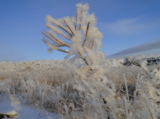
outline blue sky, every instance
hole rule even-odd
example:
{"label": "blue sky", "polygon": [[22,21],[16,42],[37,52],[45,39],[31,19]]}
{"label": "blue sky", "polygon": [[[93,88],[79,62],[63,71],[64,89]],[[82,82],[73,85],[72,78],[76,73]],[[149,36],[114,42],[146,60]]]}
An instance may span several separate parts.
{"label": "blue sky", "polygon": [[[78,3],[88,3],[90,7],[89,13],[95,13],[97,20],[97,26],[102,33],[104,37],[102,40],[103,45],[102,50],[107,56],[114,55],[122,55],[145,54],[149,53],[152,54],[156,53],[160,54],[160,0],[0,0],[0,61],[18,61],[39,60],[62,59],[66,56],[64,55],[66,54],[55,51],[51,54],[48,53],[46,44],[43,43],[41,39],[44,37],[41,33],[44,30],[48,30],[45,26],[46,15],[50,15],[54,18],[60,18],[66,16],[75,16],[75,5]],[[156,45],[155,49],[153,44],[158,44],[159,42],[159,47]],[[126,49],[132,50],[131,52],[122,52],[128,50]],[[140,50],[133,50],[138,47]],[[146,51],[143,50],[139,48],[144,48]],[[140,46],[147,46],[145,48]],[[150,43],[152,48],[150,48]]]}

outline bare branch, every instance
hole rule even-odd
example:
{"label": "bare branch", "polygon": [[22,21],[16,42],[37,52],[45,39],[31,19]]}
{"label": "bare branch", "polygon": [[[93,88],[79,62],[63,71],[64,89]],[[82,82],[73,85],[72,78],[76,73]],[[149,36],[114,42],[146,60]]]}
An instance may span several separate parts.
{"label": "bare branch", "polygon": [[47,40],[42,39],[46,45],[50,47],[52,49],[54,49],[65,53],[69,53],[69,52],[58,48],[58,47],[52,45],[46,41]]}
{"label": "bare branch", "polygon": [[88,33],[90,22],[88,22],[87,26],[86,33],[84,41],[82,45],[83,48],[86,42]]}
{"label": "bare branch", "polygon": [[60,45],[65,46],[64,43],[60,42],[58,42],[60,41],[55,38],[57,37],[53,37],[50,33],[49,35],[48,32],[44,32],[43,30],[42,34],[51,40]]}
{"label": "bare branch", "polygon": [[81,31],[82,25],[83,13],[83,11],[81,11],[80,24],[79,28]]}
{"label": "bare branch", "polygon": [[75,35],[74,33],[66,21],[65,19],[64,22],[70,31],[71,31],[72,35],[76,36]]}
{"label": "bare branch", "polygon": [[50,34],[47,33],[49,32],[42,31],[42,34],[51,40],[59,44],[61,43],[57,42],[57,40],[53,38]]}
{"label": "bare branch", "polygon": [[48,33],[56,40],[55,42],[61,45],[68,47],[70,47],[66,42],[62,41],[61,41],[57,38],[56,37],[56,36],[51,32]]}
{"label": "bare branch", "polygon": [[[63,30],[70,35],[72,34],[64,27],[60,24],[59,23],[58,24],[56,20],[49,16],[48,15],[47,21],[50,21],[52,23]],[[48,19],[49,19],[50,20],[48,20]]]}
{"label": "bare branch", "polygon": [[76,7],[76,20],[75,29],[77,29],[78,23],[78,7]]}
{"label": "bare branch", "polygon": [[91,50],[92,50],[95,44],[94,45],[95,41],[93,41],[91,46]]}
{"label": "bare branch", "polygon": [[85,63],[89,66],[89,64],[86,59],[87,58],[83,57],[83,55],[78,51],[79,56],[80,54],[82,61],[83,59]]}
{"label": "bare branch", "polygon": [[59,31],[57,31],[57,30],[53,28],[53,26],[47,24],[46,27],[50,28],[51,30],[60,35],[69,40],[71,39]]}
{"label": "bare branch", "polygon": [[65,53],[69,53],[69,52],[61,49],[57,49],[57,50]]}

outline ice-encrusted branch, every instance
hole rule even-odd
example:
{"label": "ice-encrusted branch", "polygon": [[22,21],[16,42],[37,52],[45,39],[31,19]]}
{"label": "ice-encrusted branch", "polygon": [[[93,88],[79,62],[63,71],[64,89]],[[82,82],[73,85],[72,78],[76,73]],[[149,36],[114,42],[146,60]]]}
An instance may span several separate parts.
{"label": "ice-encrusted branch", "polygon": [[[46,25],[50,30],[47,32],[42,32],[43,35],[50,40],[55,43],[56,43],[56,45],[52,43],[48,42],[47,43],[45,39],[45,43],[52,49],[53,49],[70,54],[66,56],[70,56],[74,55],[74,56],[70,58],[78,57],[85,61],[85,64],[88,65],[88,66],[92,64],[90,60],[92,58],[88,58],[88,55],[86,49],[87,48],[93,52],[95,52],[96,53],[100,47],[98,40],[101,40],[102,36],[98,29],[95,25],[96,25],[96,19],[94,15],[95,14],[88,14],[88,10],[89,8],[88,4],[77,4],[76,7],[76,12],[75,17],[66,17],[59,19],[55,19],[50,16],[47,16],[46,20],[47,24]],[[65,40],[59,38],[59,36],[61,36],[66,39],[69,40],[69,43],[65,42]],[[62,50],[62,48],[59,47],[67,47],[69,48],[68,51],[64,50]]]}
{"label": "ice-encrusted branch", "polygon": [[85,38],[82,46],[83,48],[85,44],[86,43],[88,31],[89,29],[90,22],[88,22],[86,32]]}

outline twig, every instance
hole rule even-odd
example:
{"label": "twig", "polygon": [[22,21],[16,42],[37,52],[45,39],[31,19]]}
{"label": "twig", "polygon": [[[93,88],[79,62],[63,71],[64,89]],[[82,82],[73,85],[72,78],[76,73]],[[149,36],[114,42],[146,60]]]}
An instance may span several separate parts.
{"label": "twig", "polygon": [[57,31],[49,25],[47,25],[45,26],[51,29],[51,30],[60,35],[69,40],[70,40],[70,38],[61,33]]}
{"label": "twig", "polygon": [[64,19],[64,22],[71,32],[75,37],[75,35],[74,33],[66,21]]}
{"label": "twig", "polygon": [[90,24],[90,22],[88,22],[86,32],[85,39],[82,46],[83,48],[85,44],[87,39],[88,32]]}
{"label": "twig", "polygon": [[54,36],[52,35],[54,34],[49,33],[48,35],[46,32],[42,32],[42,34],[51,40],[58,44],[64,45],[65,44],[61,42]]}
{"label": "twig", "polygon": [[127,99],[129,102],[129,99],[128,88],[126,76],[123,74],[124,79],[125,83],[126,93]]}
{"label": "twig", "polygon": [[91,47],[91,51],[93,49],[95,41],[93,41]]}
{"label": "twig", "polygon": [[51,48],[65,53],[70,53],[67,51],[63,50],[56,47],[55,47],[49,43],[44,40],[43,40],[45,44],[49,46]]}
{"label": "twig", "polygon": [[78,23],[78,7],[76,7],[76,20],[75,29],[77,29]]}
{"label": "twig", "polygon": [[82,26],[83,13],[83,11],[81,11],[80,24],[79,30],[81,30]]}
{"label": "twig", "polygon": [[80,55],[82,60],[83,59],[85,63],[89,66],[88,62],[87,61],[79,51],[78,52]]}
{"label": "twig", "polygon": [[70,35],[69,31],[66,29],[61,25],[55,22],[55,19],[54,21],[52,17],[51,22],[52,23],[63,30]]}

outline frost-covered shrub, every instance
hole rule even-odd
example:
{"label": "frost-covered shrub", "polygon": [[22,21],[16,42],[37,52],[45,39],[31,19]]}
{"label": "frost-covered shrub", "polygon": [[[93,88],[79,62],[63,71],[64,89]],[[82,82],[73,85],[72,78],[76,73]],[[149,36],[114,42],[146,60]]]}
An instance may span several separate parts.
{"label": "frost-covered shrub", "polygon": [[[64,65],[68,73],[70,79],[74,79],[67,82],[62,85],[55,88],[56,96],[57,103],[61,107],[63,111],[58,110],[58,112],[64,114],[68,118],[81,118],[77,115],[82,112],[83,114],[82,118],[105,119],[145,119],[157,119],[160,113],[159,106],[159,99],[160,91],[158,87],[157,83],[159,83],[159,70],[151,72],[147,67],[145,62],[141,62],[138,69],[136,74],[127,74],[128,70],[123,74],[123,72],[116,76],[118,77],[115,81],[113,76],[108,72],[106,72],[110,74],[105,74],[108,64],[105,65],[105,58],[104,53],[100,51],[102,34],[101,34],[96,26],[96,19],[94,14],[89,14],[88,11],[89,7],[88,4],[76,4],[76,13],[75,17],[67,17],[61,18],[57,20],[48,15],[46,21],[47,22],[46,26],[49,28],[49,32],[42,32],[45,37],[43,40],[49,47],[49,52],[55,50],[63,52],[67,54]],[[118,88],[114,85],[122,81],[124,85],[120,88]],[[117,62],[110,62],[114,65],[107,69],[113,69],[117,66]],[[125,91],[122,94],[121,90]],[[81,106],[76,106],[80,103]],[[121,63],[120,59],[118,64]],[[131,84],[133,85],[130,90]],[[112,72],[113,70],[109,70]],[[121,79],[117,80],[119,78]]]}
{"label": "frost-covered shrub", "polygon": [[[101,46],[101,41],[102,35],[101,33],[95,25],[96,25],[96,19],[94,15],[95,14],[88,14],[88,10],[89,8],[88,4],[77,4],[76,9],[76,16],[74,17],[66,17],[56,20],[50,16],[47,16],[46,22],[47,22],[46,26],[50,29],[48,32],[43,31],[42,33],[54,43],[50,43],[47,39],[44,38],[43,40],[49,47],[49,51],[54,50],[56,50],[67,53],[66,59],[72,59],[72,61],[75,59],[82,59],[84,63],[80,64],[84,66],[82,66],[78,68],[81,69],[82,67],[86,69],[86,70],[95,69],[99,66],[99,63],[104,60],[104,54],[99,50]],[[56,33],[62,36],[68,40],[68,41],[61,40],[55,33]],[[63,47],[68,49],[64,50]],[[87,68],[85,67],[87,64]]]}
{"label": "frost-covered shrub", "polygon": [[[72,85],[75,85],[76,90],[83,93],[86,99],[87,103],[90,103],[94,109],[95,118],[98,117],[103,119],[108,118],[116,118],[116,101],[114,97],[116,92],[115,86],[113,82],[106,77],[105,77],[104,73],[105,69],[103,63],[105,59],[104,53],[100,51],[102,34],[101,33],[96,26],[96,19],[94,15],[95,14],[89,14],[88,11],[89,7],[88,4],[77,4],[76,7],[76,13],[75,17],[66,17],[58,19],[57,20],[51,17],[52,16],[47,16],[46,22],[47,22],[46,26],[50,29],[48,32],[41,32],[50,40],[54,42],[52,43],[51,43],[46,39],[44,37],[43,41],[49,46],[49,51],[56,50],[66,53],[67,53],[65,66],[67,67],[70,76],[76,80]],[[61,40],[56,34],[60,35],[63,37],[67,39],[68,40]],[[64,48],[68,48],[65,51]]]}

